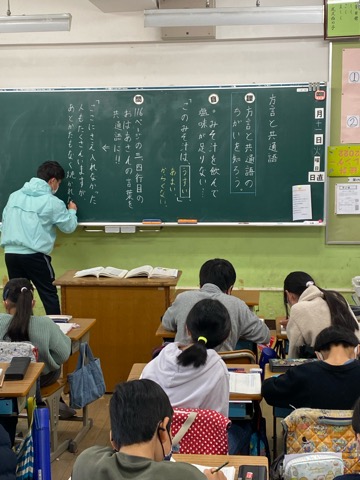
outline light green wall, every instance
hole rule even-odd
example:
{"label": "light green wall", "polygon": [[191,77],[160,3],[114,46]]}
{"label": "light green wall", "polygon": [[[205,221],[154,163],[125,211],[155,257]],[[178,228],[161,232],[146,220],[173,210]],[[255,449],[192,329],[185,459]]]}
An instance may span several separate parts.
{"label": "light green wall", "polygon": [[[127,269],[146,264],[157,266],[175,267],[183,271],[179,287],[198,287],[198,271],[203,262],[210,258],[219,257],[225,258],[233,263],[237,271],[237,281],[235,287],[276,289],[281,289],[284,277],[292,270],[304,270],[311,274],[320,286],[326,288],[351,289],[351,277],[360,274],[360,247],[356,245],[325,245],[325,229],[318,227],[270,227],[266,228],[256,227],[223,228],[191,227],[169,228],[156,233],[116,234],[89,233],[80,228],[72,235],[59,234],[53,254],[53,264],[58,277],[69,269],[81,269],[101,265],[105,266],[109,265]],[[260,299],[260,314],[268,319],[283,314],[282,295],[279,291],[272,292],[262,291]],[[332,125],[330,143],[338,141],[339,135],[340,96],[341,92],[337,86],[332,92]],[[339,46],[336,45],[333,68],[340,68]],[[3,279],[7,272],[1,260],[0,271]],[[41,312],[41,307],[38,302],[37,312]]]}
{"label": "light green wall", "polygon": [[[157,233],[115,234],[89,233],[80,228],[74,234],[68,235],[59,233],[53,254],[53,264],[58,277],[69,269],[81,269],[99,265],[116,267],[129,269],[144,264],[159,266],[175,267],[183,271],[179,284],[180,287],[198,286],[198,271],[203,262],[210,258],[219,257],[225,258],[232,262],[237,272],[237,279],[235,287],[256,288],[281,288],[285,276],[291,271],[300,269],[309,272],[322,287],[346,289],[351,287],[351,278],[359,274],[360,256],[359,245],[325,245],[324,228],[316,227],[271,227],[267,228],[253,227],[225,228],[201,227],[165,228]],[[283,314],[282,295],[278,292],[261,292],[260,303],[260,314],[270,319]],[[7,275],[2,260],[0,275]]]}

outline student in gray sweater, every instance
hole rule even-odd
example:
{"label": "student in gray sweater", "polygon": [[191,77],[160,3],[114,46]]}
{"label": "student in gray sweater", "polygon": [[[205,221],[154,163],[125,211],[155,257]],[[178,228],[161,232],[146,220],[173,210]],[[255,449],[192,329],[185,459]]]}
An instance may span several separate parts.
{"label": "student in gray sweater", "polygon": [[227,339],[215,349],[218,351],[229,351],[234,350],[239,339],[247,340],[256,343],[263,343],[267,344],[270,340],[270,331],[263,321],[258,318],[248,307],[243,301],[238,298],[230,295],[236,279],[236,273],[232,264],[228,260],[216,258],[207,261],[202,266],[200,270],[200,290],[192,290],[184,292],[178,295],[172,305],[167,309],[162,318],[162,324],[167,330],[176,331],[175,341],[185,345],[192,342],[188,334],[185,326],[187,317],[190,311],[195,304],[201,300],[208,299],[218,300],[226,307],[229,313],[231,322],[231,332]]}

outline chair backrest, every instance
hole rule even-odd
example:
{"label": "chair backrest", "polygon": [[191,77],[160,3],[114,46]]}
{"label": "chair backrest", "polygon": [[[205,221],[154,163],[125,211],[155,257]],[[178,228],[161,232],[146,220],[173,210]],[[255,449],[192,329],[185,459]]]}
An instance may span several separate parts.
{"label": "chair backrest", "polygon": [[218,353],[222,358],[226,364],[255,364],[256,362],[256,357],[254,353],[250,350],[246,349],[229,351],[218,352]]}
{"label": "chair backrest", "polygon": [[196,412],[197,414],[192,424],[180,441],[178,445],[178,453],[185,454],[207,454],[228,455],[228,429],[231,423],[229,419],[220,413],[213,410],[203,409],[195,409],[174,407],[174,413],[171,426],[171,432],[174,437],[187,419],[190,412]]}
{"label": "chair backrest", "polygon": [[357,444],[354,432],[351,425],[352,415],[352,410],[334,410],[320,409],[300,408],[295,410],[281,421],[285,432],[285,453],[290,454],[325,452],[341,452],[345,467],[345,473],[360,473],[360,463],[357,453]]}

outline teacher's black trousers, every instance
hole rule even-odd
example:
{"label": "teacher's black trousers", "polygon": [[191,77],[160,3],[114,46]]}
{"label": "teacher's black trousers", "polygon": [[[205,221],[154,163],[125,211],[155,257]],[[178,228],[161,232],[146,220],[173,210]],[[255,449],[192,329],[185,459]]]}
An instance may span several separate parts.
{"label": "teacher's black trousers", "polygon": [[55,315],[61,313],[59,300],[56,287],[52,284],[55,279],[55,274],[51,264],[51,257],[42,253],[26,254],[5,253],[5,261],[8,273],[9,279],[18,278],[27,278],[32,282],[37,290],[47,315]]}

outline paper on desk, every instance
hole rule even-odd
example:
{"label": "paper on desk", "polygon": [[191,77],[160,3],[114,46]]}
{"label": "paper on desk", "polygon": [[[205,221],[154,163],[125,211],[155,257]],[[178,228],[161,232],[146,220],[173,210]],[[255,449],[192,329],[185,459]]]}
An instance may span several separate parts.
{"label": "paper on desk", "polygon": [[77,328],[79,325],[75,323],[56,323],[56,324],[64,334],[68,334],[73,328]]}
{"label": "paper on desk", "polygon": [[241,373],[229,372],[230,393],[255,394],[261,394],[261,377],[259,373]]}
{"label": "paper on desk", "polygon": [[[223,467],[221,470],[224,474],[227,479],[228,480],[234,480],[235,476],[235,467],[231,466],[226,466],[228,467]],[[201,466],[203,465],[191,464],[200,470],[202,473],[206,469],[216,468],[217,467]]]}

